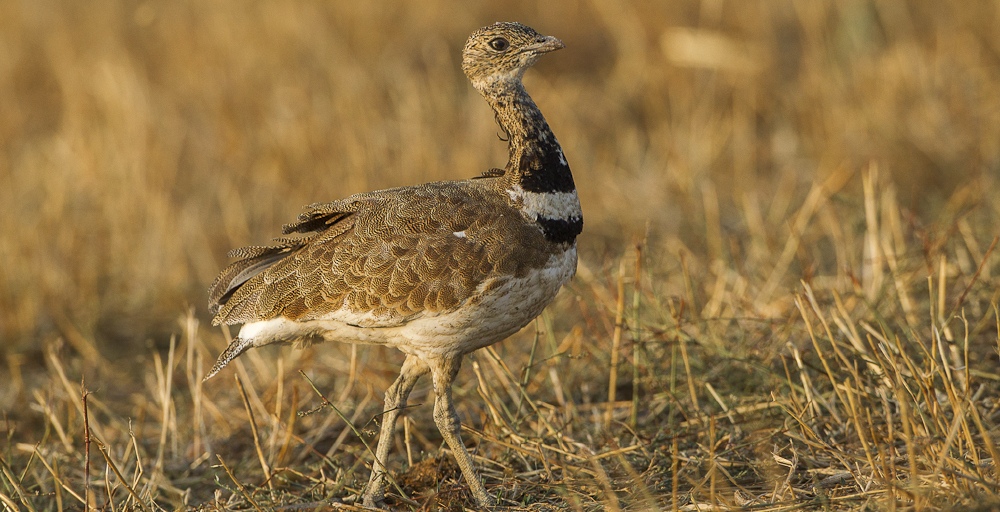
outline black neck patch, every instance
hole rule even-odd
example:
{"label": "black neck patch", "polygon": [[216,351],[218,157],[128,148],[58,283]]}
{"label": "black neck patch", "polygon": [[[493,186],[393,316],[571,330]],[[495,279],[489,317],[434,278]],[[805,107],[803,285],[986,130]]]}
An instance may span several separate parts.
{"label": "black neck patch", "polygon": [[546,240],[552,243],[572,243],[582,231],[583,227],[583,221],[582,217],[574,217],[570,219],[552,219],[543,217],[539,217],[536,221],[541,227]]}
{"label": "black neck patch", "polygon": [[555,138],[545,125],[546,137],[529,140],[525,147],[517,148],[512,146],[512,150],[520,150],[518,166],[519,183],[525,191],[538,193],[561,192],[571,192],[575,190],[575,185],[572,174],[560,147]]}
{"label": "black neck patch", "polygon": [[509,161],[506,170],[512,173],[524,191],[537,193],[570,192],[575,191],[575,184],[568,164],[560,146],[541,112],[519,82],[516,87],[506,91],[499,92],[491,103],[495,111],[497,121],[508,136],[509,148]]}

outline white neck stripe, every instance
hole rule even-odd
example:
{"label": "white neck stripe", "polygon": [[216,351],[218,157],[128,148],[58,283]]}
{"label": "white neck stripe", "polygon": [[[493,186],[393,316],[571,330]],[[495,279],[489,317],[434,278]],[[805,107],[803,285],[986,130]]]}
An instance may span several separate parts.
{"label": "white neck stripe", "polygon": [[509,197],[532,219],[544,218],[555,220],[570,220],[582,218],[582,213],[576,189],[570,192],[545,192],[541,193],[524,191],[518,184],[507,190]]}

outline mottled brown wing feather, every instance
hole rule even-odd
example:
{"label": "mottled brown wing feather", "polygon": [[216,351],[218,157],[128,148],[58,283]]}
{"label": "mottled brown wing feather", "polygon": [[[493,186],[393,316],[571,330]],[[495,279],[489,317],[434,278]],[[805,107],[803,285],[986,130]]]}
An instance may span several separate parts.
{"label": "mottled brown wing feather", "polygon": [[349,229],[350,222],[343,222],[353,211],[352,204],[348,201],[309,205],[296,222],[283,227],[283,233],[308,233],[302,236],[276,238],[271,246],[251,246],[235,249],[229,252],[228,257],[238,259],[226,267],[215,280],[209,290],[209,310],[215,316],[214,323],[220,324],[223,318],[232,313],[220,314],[233,295],[249,281],[262,272],[295,253],[310,242],[318,238],[329,239]]}
{"label": "mottled brown wing feather", "polygon": [[243,258],[224,269],[216,279],[209,291],[210,298],[209,307],[210,311],[215,315],[241,285],[278,261],[285,258],[293,246],[286,247],[277,246],[275,247],[248,247],[242,249],[253,255],[244,256],[236,251],[230,251],[229,257]]}
{"label": "mottled brown wing feather", "polygon": [[[229,324],[265,320],[282,316],[299,321],[332,318],[368,327],[396,326],[423,314],[434,314],[453,310],[473,297],[478,287],[491,277],[522,275],[544,263],[549,254],[541,230],[523,221],[519,212],[488,186],[487,180],[443,182],[358,195],[340,202],[310,206],[296,222],[285,227],[285,233],[310,233],[299,239],[282,239],[282,244],[264,249],[248,249],[248,258],[235,262],[222,273],[212,294],[225,298],[214,321]],[[234,277],[245,277],[248,269],[256,273],[240,282]],[[229,279],[228,286],[217,285]],[[217,295],[216,288],[227,290]]]}

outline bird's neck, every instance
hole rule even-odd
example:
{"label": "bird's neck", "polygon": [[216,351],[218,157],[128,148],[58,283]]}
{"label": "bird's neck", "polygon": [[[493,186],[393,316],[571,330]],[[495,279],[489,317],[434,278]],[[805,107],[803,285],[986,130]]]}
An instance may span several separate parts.
{"label": "bird's neck", "polygon": [[551,192],[570,192],[576,189],[569,166],[558,142],[541,112],[518,80],[517,82],[499,85],[487,98],[495,112],[497,121],[508,136],[509,148],[509,159],[506,169],[508,175],[516,179],[525,191],[542,193]]}
{"label": "bird's neck", "polygon": [[541,112],[525,90],[520,81],[500,85],[484,94],[496,114],[497,121],[507,134],[509,146],[509,159],[505,171],[508,192],[514,201],[519,203],[527,216],[537,221],[550,241],[562,243],[571,243],[582,230],[582,214],[571,170],[560,146]]}

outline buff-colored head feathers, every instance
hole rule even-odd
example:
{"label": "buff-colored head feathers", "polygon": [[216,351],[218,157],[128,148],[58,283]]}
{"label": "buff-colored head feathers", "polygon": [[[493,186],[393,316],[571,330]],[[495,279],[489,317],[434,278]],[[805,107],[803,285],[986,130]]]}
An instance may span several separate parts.
{"label": "buff-colored head feathers", "polygon": [[499,22],[478,30],[470,36],[463,50],[462,69],[477,89],[481,91],[498,83],[519,81],[525,72],[542,54],[563,48],[564,44],[557,38],[540,34],[530,27],[514,22]]}

